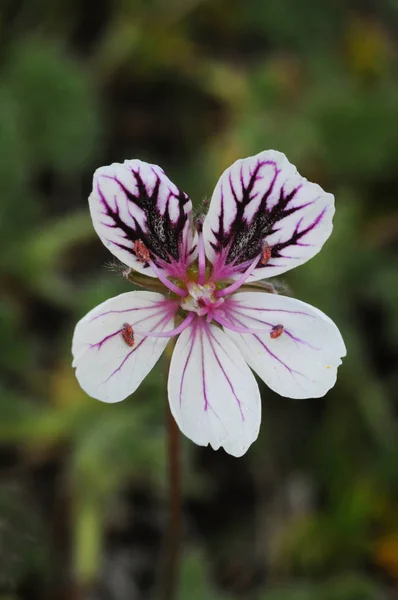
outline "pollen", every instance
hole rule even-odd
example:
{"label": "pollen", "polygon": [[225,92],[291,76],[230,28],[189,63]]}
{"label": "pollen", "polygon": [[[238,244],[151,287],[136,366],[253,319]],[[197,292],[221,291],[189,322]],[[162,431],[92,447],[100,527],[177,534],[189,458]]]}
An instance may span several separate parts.
{"label": "pollen", "polygon": [[134,242],[134,246],[133,249],[135,254],[140,262],[144,263],[149,261],[150,259],[150,254],[148,249],[142,240],[139,239]]}
{"label": "pollen", "polygon": [[282,324],[278,324],[274,326],[273,326],[270,332],[270,335],[271,339],[275,339],[280,337],[282,334],[284,330],[284,326]]}
{"label": "pollen", "polygon": [[129,324],[124,322],[122,330],[122,335],[123,339],[128,346],[130,347],[134,347],[134,336],[133,327]]}
{"label": "pollen", "polygon": [[266,242],[265,241],[262,251],[262,255],[260,260],[260,264],[262,265],[266,265],[269,261],[271,257],[271,249],[270,245]]}

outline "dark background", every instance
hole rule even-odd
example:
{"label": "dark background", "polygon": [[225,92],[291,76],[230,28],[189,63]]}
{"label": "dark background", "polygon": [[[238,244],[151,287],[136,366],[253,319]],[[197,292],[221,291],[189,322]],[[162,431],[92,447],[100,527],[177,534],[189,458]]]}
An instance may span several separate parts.
{"label": "dark background", "polygon": [[159,576],[167,508],[165,433],[165,362],[160,362],[133,397],[117,405],[104,405],[86,396],[79,388],[71,366],[70,345],[75,322],[96,304],[131,288],[121,276],[105,267],[112,259],[93,232],[87,205],[93,171],[99,166],[136,157],[159,165],[198,204],[211,193],[221,171],[237,159],[271,147],[284,152],[302,174],[335,194],[337,210],[333,235],[318,257],[280,278],[291,294],[324,310],[341,328],[348,350],[335,387],[325,398],[299,401],[281,398],[262,386],[263,420],[260,437],[241,460],[182,440],[184,541],[178,600],[391,600],[398,597],[398,457],[397,434],[398,284],[397,277],[398,191],[398,0],[98,0],[0,0],[0,600],[131,600],[153,598]]}

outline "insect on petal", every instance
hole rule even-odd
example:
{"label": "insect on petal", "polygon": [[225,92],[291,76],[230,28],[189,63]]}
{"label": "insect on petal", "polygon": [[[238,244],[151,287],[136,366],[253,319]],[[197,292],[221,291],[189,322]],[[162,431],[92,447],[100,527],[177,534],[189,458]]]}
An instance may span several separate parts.
{"label": "insect on petal", "polygon": [[160,332],[172,329],[174,325],[174,315],[177,309],[177,304],[164,298],[160,293],[136,291],[122,294],[110,299],[96,307],[78,322],[73,338],[72,351],[74,359],[73,364],[76,369],[76,376],[81,386],[89,395],[102,401],[111,403],[120,401],[134,392],[159,359],[168,341],[164,338],[142,337],[139,330]]}
{"label": "insect on petal", "polygon": [[337,369],[346,353],[344,342],[336,325],[323,313],[310,305],[295,299],[278,295],[245,292],[237,294],[223,305],[226,319],[236,327],[260,331],[256,333],[236,333],[225,328],[226,335],[237,344],[247,363],[271,389],[283,396],[294,398],[322,397],[336,383]]}
{"label": "insect on petal", "polygon": [[197,444],[205,446],[209,444],[215,449],[223,447],[227,453],[236,456],[242,456],[258,436],[261,417],[261,406],[258,386],[254,377],[237,348],[219,328],[208,324],[205,320],[197,319],[179,338],[172,356],[168,384],[169,401],[172,413],[181,431]]}
{"label": "insect on petal", "polygon": [[167,275],[178,277],[184,276],[188,264],[196,257],[196,243],[190,223],[192,204],[188,196],[171,182],[160,167],[137,160],[127,160],[122,164],[116,163],[98,169],[94,175],[92,192],[89,198],[90,209],[94,227],[101,240],[110,251],[125,264],[149,276],[156,277],[148,263],[149,256],[159,269],[164,270]]}
{"label": "insect on petal", "polygon": [[334,210],[334,196],[323,191],[321,187],[300,176],[296,169],[281,152],[270,150],[251,157],[237,161],[223,173],[216,186],[203,227],[207,257],[214,266],[214,278],[238,277],[256,257],[261,255],[261,259],[250,277],[250,281],[278,275],[306,262],[318,252],[331,233]]}

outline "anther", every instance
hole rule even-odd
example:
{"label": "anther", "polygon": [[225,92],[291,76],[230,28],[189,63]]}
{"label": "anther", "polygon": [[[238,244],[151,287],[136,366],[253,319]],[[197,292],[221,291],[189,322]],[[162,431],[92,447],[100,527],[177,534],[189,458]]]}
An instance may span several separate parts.
{"label": "anther", "polygon": [[260,263],[262,265],[266,265],[269,261],[271,257],[271,249],[270,245],[266,242],[265,242],[263,247],[262,252]]}
{"label": "anther", "polygon": [[150,259],[150,254],[148,249],[144,243],[141,239],[139,239],[134,242],[134,245],[133,250],[135,254],[140,262],[145,263],[149,261]]}
{"label": "anther", "polygon": [[129,324],[124,322],[122,330],[122,335],[123,339],[125,342],[129,347],[133,347],[135,342],[134,341],[134,334],[133,327]]}
{"label": "anther", "polygon": [[284,326],[282,324],[278,324],[274,326],[273,326],[270,332],[270,335],[271,339],[275,339],[280,337],[282,334],[284,330]]}

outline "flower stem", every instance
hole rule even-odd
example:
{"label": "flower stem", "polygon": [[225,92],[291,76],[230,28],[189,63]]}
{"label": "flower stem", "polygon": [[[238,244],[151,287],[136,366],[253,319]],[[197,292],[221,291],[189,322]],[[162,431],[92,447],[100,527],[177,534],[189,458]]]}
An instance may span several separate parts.
{"label": "flower stem", "polygon": [[169,406],[167,401],[167,433],[168,455],[169,499],[169,519],[165,543],[165,555],[163,584],[161,592],[161,596],[162,600],[174,600],[177,591],[179,564],[181,524],[181,495],[180,491],[181,487],[180,460],[180,443],[178,427],[171,413]]}

